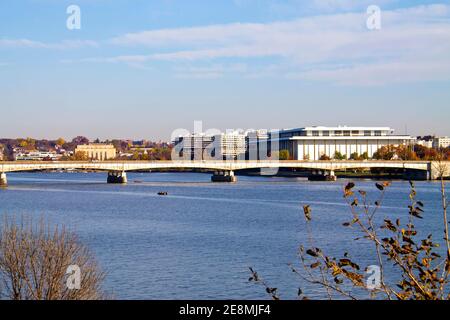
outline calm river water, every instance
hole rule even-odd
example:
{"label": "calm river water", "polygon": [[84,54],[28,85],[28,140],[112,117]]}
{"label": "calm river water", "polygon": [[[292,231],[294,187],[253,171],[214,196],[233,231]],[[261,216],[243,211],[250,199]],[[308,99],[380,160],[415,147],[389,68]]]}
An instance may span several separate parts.
{"label": "calm river water", "polygon": [[[20,173],[8,175],[9,187],[0,190],[0,213],[33,215],[37,218],[43,215],[53,223],[64,224],[76,232],[95,254],[107,275],[104,288],[120,299],[267,299],[264,289],[248,282],[250,266],[254,267],[270,285],[278,287],[282,298],[294,299],[300,286],[310,297],[323,298],[323,292],[302,282],[289,270],[288,263],[298,263],[297,252],[299,245],[308,243],[302,209],[303,204],[311,204],[314,220],[313,224],[314,238],[318,245],[329,253],[342,254],[349,250],[362,266],[377,263],[370,247],[363,243],[353,241],[355,231],[343,227],[342,223],[351,220],[349,209],[342,196],[342,189],[347,181],[329,182],[314,182],[293,178],[239,177],[237,184],[211,184],[209,174],[191,173],[128,173],[129,185],[106,185],[106,173]],[[418,197],[426,206],[425,220],[419,224],[421,232],[437,234],[442,230],[439,183],[417,182]],[[383,208],[378,214],[379,220],[385,217],[407,219],[409,182],[396,181],[386,195]],[[372,181],[358,180],[357,187],[368,191],[374,201],[379,193]],[[159,191],[167,191],[169,196],[157,196]]]}

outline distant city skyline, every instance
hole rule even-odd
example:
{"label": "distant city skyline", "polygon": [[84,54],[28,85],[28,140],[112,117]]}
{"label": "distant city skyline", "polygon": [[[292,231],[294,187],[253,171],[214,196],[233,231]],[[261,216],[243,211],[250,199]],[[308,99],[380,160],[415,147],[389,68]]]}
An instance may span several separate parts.
{"label": "distant city skyline", "polygon": [[[186,129],[186,134],[193,134],[197,133],[206,134],[212,136],[219,131],[223,133],[240,132],[244,133],[263,130],[282,131],[317,127],[319,129],[327,128],[327,126],[317,125],[313,126],[302,126],[279,128],[269,128],[271,129],[263,128],[229,128],[222,130],[215,128],[207,128],[200,132],[186,128],[177,128],[168,139],[151,137],[105,137],[95,136],[95,137],[80,133],[73,136],[32,136],[28,135],[11,137],[7,136],[0,136],[0,139],[24,139],[31,138],[41,140],[55,141],[59,139],[63,139],[66,141],[72,141],[79,137],[87,138],[91,143],[95,143],[97,140],[101,142],[114,140],[129,141],[145,141],[167,143],[173,142],[173,137],[180,137],[185,135],[176,133]],[[383,127],[389,128],[394,131],[393,135],[400,136],[409,136],[413,138],[422,137],[448,137],[448,135],[439,135],[435,133],[428,133],[419,135],[408,132],[406,127],[405,132],[401,132],[387,126],[374,126],[378,128]],[[347,128],[350,130],[356,126],[337,125],[332,127],[340,128],[343,130]],[[214,131],[214,134],[210,133]]]}
{"label": "distant city skyline", "polygon": [[[278,0],[158,1],[87,1],[18,0],[0,3],[0,138],[32,137],[39,139],[72,138],[81,134],[91,139],[142,139],[169,141],[174,130],[180,128],[193,131],[194,121],[201,120],[205,129],[278,129],[311,126],[390,126],[399,134],[450,136],[450,89],[450,1],[352,0]],[[381,30],[369,30],[366,25],[368,17],[366,11],[369,4],[381,7]],[[81,9],[81,29],[69,30],[67,26],[67,7],[74,4]]]}

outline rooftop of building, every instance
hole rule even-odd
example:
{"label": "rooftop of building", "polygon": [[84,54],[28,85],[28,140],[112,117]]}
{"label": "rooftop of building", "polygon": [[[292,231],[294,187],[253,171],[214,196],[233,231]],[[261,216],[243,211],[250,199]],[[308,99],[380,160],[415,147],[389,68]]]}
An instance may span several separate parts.
{"label": "rooftop of building", "polygon": [[197,133],[192,133],[184,135],[180,135],[176,138],[186,138],[205,137],[225,136],[234,136],[238,137],[247,135],[243,132],[239,131],[232,131],[234,132],[230,132],[212,133],[205,132]]}
{"label": "rooftop of building", "polygon": [[372,127],[350,126],[335,126],[331,127],[323,126],[306,126],[308,127],[290,128],[278,130],[282,132],[303,131],[386,131],[393,132],[394,130],[389,127]]}
{"label": "rooftop of building", "polygon": [[80,149],[115,149],[114,145],[110,144],[92,143],[94,144],[79,145],[75,148]]}

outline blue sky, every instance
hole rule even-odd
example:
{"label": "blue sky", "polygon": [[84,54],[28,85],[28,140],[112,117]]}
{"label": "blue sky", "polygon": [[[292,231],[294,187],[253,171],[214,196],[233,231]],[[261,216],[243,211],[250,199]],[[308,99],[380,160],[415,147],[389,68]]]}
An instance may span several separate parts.
{"label": "blue sky", "polygon": [[[0,2],[0,137],[32,136],[39,138],[73,137],[80,134],[93,138],[170,139],[172,131],[178,128],[193,130],[193,121],[202,120],[204,129],[282,128],[315,125],[361,125],[392,126],[398,133],[423,134],[450,135],[450,1],[350,0],[234,0],[222,1],[192,0],[131,1],[119,0],[12,0]],[[70,30],[66,28],[67,7],[74,4],[81,8],[81,30]],[[381,30],[368,30],[366,8],[373,3],[381,8]]]}

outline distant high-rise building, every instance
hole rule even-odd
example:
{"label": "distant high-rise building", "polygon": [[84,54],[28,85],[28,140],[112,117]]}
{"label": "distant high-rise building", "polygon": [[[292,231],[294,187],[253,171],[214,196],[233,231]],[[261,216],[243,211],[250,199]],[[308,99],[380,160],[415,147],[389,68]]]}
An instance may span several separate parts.
{"label": "distant high-rise building", "polygon": [[448,148],[450,145],[450,138],[448,137],[435,137],[433,140],[433,148],[438,149],[444,148]]}
{"label": "distant high-rise building", "polygon": [[203,133],[198,133],[177,137],[174,142],[175,147],[175,151],[180,159],[189,160],[203,160],[226,159],[236,159],[245,156],[246,148],[246,137],[244,134],[237,132],[233,132],[229,133],[223,133],[215,135],[210,135]]}
{"label": "distant high-rise building", "polygon": [[220,143],[221,155],[226,159],[236,159],[245,156],[246,150],[246,135],[242,133],[236,132],[230,133],[222,133],[221,135],[215,136],[216,141],[218,139]]}
{"label": "distant high-rise building", "polygon": [[271,145],[267,142],[269,142],[269,134],[268,130],[249,130],[246,135],[246,150],[247,156],[245,157],[249,160],[263,160],[267,159],[270,155]]}
{"label": "distant high-rise building", "polygon": [[174,142],[175,148],[178,158],[185,160],[195,160],[193,159],[201,160],[205,160],[213,151],[213,147],[214,137],[203,133],[196,133],[194,134],[186,135],[177,137]]}

